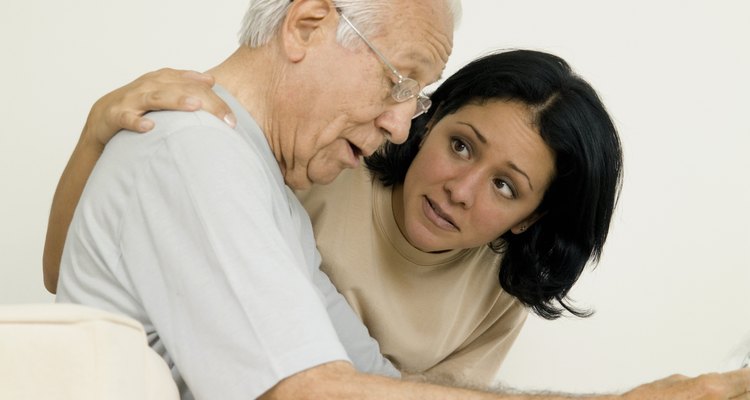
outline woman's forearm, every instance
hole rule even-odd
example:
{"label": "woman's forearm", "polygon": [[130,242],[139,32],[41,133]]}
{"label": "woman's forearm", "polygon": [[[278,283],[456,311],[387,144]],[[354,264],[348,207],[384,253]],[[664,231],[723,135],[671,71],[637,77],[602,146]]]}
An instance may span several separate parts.
{"label": "woman's forearm", "polygon": [[79,140],[65,168],[56,188],[49,217],[43,255],[43,264],[44,284],[49,293],[56,293],[59,270],[64,244],[70,223],[86,182],[103,150],[104,145],[88,138],[93,136],[87,130],[91,129],[90,124],[87,122]]}

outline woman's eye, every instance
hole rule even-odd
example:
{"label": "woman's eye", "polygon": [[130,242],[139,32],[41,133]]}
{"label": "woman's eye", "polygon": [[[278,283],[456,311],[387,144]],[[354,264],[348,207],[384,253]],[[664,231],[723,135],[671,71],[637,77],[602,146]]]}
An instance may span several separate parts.
{"label": "woman's eye", "polygon": [[465,158],[469,157],[469,149],[467,145],[462,141],[460,139],[452,138],[451,141],[451,147],[454,152]]}
{"label": "woman's eye", "polygon": [[504,180],[500,179],[494,179],[493,182],[496,190],[503,196],[509,199],[513,199],[517,196],[511,185]]}

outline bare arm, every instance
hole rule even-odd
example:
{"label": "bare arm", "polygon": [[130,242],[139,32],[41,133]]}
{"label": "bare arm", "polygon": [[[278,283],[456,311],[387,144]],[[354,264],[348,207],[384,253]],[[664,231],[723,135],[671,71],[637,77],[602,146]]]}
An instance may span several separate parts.
{"label": "bare arm", "polygon": [[[346,362],[333,362],[297,374],[282,381],[262,396],[261,400],[316,399],[327,399],[336,400],[340,399],[379,400],[385,399],[394,400],[428,399],[443,400],[494,400],[498,399],[517,400],[531,399],[550,400],[560,400],[569,399],[575,397],[558,396],[508,395],[483,392],[419,382],[402,381],[389,378],[358,373]],[[599,400],[614,399],[614,396],[594,397]]]}
{"label": "bare arm", "polygon": [[56,188],[49,217],[43,256],[44,285],[51,294],[56,292],[59,269],[63,248],[68,229],[85,184],[105,145],[118,130],[125,129],[140,132],[147,132],[153,128],[154,122],[143,116],[149,111],[167,109],[171,110],[194,111],[202,108],[222,119],[234,127],[235,119],[228,106],[210,90],[214,83],[213,78],[209,75],[196,72],[167,69],[162,69],[142,76],[127,85],[105,95],[95,103],[91,110],[78,142],[65,168]]}
{"label": "bare arm", "polygon": [[307,399],[378,399],[401,400],[413,399],[468,400],[502,399],[509,400],[560,400],[582,398],[597,400],[666,400],[670,399],[693,400],[722,400],[731,399],[750,400],[750,369],[738,370],[723,374],[712,374],[702,375],[696,378],[689,378],[677,375],[638,387],[621,395],[602,395],[586,396],[578,395],[489,393],[416,382],[408,382],[357,373],[347,362],[335,362],[304,371],[282,381],[262,396],[263,400]]}

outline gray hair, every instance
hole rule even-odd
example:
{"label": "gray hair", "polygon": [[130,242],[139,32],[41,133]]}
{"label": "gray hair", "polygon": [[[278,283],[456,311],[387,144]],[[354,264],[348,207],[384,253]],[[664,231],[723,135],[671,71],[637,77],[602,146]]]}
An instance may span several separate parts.
{"label": "gray hair", "polygon": [[[282,23],[292,2],[288,0],[250,0],[250,4],[243,19],[242,27],[239,33],[239,41],[241,45],[246,45],[253,48],[262,46],[270,41],[272,37],[276,34]],[[387,21],[383,20],[385,15],[383,11],[393,4],[393,0],[336,0],[335,4],[348,18],[356,24],[358,28],[364,35],[369,36],[376,34],[377,28],[386,26]],[[337,41],[345,46],[353,46],[357,38],[356,34],[341,21],[337,33]],[[454,28],[458,26],[462,13],[461,0],[445,0],[453,19]]]}

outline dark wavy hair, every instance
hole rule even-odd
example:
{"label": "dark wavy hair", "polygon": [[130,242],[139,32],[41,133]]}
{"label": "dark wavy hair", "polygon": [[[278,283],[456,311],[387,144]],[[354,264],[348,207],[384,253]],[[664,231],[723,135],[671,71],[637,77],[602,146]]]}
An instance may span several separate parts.
{"label": "dark wavy hair", "polygon": [[555,175],[536,211],[544,215],[523,233],[514,235],[509,231],[489,245],[494,251],[503,253],[498,280],[503,289],[514,296],[540,316],[547,319],[557,319],[565,310],[579,317],[589,316],[593,311],[576,309],[567,296],[587,264],[598,262],[608,233],[610,223],[620,191],[622,178],[622,151],[617,131],[600,98],[590,85],[574,73],[563,59],[544,52],[525,50],[514,50],[486,55],[466,65],[446,80],[431,96],[433,105],[427,113],[414,120],[408,140],[400,145],[389,143],[365,160],[368,168],[386,186],[403,183],[407,170],[419,150],[419,144],[430,126],[468,104],[481,104],[497,100],[520,102],[530,107],[533,123],[555,155]]}

